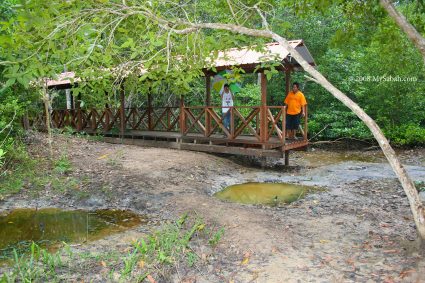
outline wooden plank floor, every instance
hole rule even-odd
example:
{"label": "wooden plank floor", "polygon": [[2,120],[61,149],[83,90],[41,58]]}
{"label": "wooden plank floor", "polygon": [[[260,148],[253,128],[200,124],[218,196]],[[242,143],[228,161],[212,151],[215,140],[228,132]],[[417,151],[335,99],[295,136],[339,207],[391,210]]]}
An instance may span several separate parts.
{"label": "wooden plank floor", "polygon": [[[280,140],[276,137],[271,136],[268,142],[262,143],[254,136],[241,135],[234,139],[230,139],[222,135],[216,134],[206,137],[198,133],[190,133],[183,135],[178,132],[151,131],[127,130],[124,135],[124,139],[121,139],[119,133],[113,132],[104,133],[105,141],[116,143],[120,143],[158,147],[181,149],[208,152],[225,153],[243,155],[270,156],[281,157],[284,151],[300,148],[305,148],[309,142],[302,139],[292,140],[286,140],[283,146]],[[88,129],[86,132],[91,133]]]}

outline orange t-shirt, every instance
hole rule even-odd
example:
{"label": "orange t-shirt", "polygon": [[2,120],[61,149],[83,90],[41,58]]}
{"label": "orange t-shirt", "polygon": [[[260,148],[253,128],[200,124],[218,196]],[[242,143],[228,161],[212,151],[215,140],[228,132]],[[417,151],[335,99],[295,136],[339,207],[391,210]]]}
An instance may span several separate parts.
{"label": "orange t-shirt", "polygon": [[286,97],[284,101],[284,102],[287,106],[287,114],[294,115],[299,114],[301,111],[301,107],[306,105],[307,103],[305,98],[302,92],[298,91],[294,94],[291,90]]}

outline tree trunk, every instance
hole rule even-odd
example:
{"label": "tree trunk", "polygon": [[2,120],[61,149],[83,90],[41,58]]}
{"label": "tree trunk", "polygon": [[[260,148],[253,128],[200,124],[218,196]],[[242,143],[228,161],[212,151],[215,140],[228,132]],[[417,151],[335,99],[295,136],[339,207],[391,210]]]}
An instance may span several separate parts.
{"label": "tree trunk", "polygon": [[44,103],[46,118],[45,123],[46,121],[46,127],[48,135],[48,140],[49,152],[51,158],[53,156],[52,143],[52,136],[51,125],[50,106],[50,101],[48,93],[46,88],[44,87],[43,86],[42,93],[42,99]]}

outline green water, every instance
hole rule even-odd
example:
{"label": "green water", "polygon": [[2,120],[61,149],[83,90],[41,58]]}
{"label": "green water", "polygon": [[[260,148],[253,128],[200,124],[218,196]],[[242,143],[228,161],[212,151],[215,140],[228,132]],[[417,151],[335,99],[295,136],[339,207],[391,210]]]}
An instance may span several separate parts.
{"label": "green water", "polygon": [[276,206],[290,203],[303,197],[316,188],[305,186],[283,183],[257,183],[253,182],[251,183],[239,184],[230,186],[221,191],[213,195],[220,199],[234,202],[248,204],[262,204]]}
{"label": "green water", "polygon": [[114,233],[120,232],[147,221],[138,215],[128,211],[116,210],[104,210],[90,211],[79,210],[67,211],[51,208],[47,209],[17,209],[7,213],[0,214],[0,259],[9,258],[13,249],[25,251],[32,242],[35,242],[41,246],[48,249],[55,249],[61,242],[74,243],[80,243],[99,239]]}

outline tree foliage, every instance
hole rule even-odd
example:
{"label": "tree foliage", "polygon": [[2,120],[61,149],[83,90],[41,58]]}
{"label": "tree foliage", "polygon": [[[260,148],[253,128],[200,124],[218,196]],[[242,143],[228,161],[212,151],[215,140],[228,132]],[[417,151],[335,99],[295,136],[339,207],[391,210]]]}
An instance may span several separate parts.
{"label": "tree foliage", "polygon": [[[205,60],[210,54],[227,48],[244,45],[258,46],[265,40],[219,31],[205,30],[184,34],[173,33],[169,30],[182,28],[178,24],[171,27],[146,15],[150,13],[172,19],[182,19],[192,22],[214,22],[242,24],[252,28],[263,28],[264,23],[257,11],[261,10],[273,30],[289,39],[301,38],[305,41],[317,63],[320,71],[333,83],[357,102],[374,118],[396,144],[425,144],[425,136],[417,134],[425,127],[424,107],[424,69],[419,53],[374,0],[362,1],[324,1],[320,0],[290,1],[188,1],[184,2],[168,1],[132,1],[104,0],[74,1],[8,0],[1,3],[0,48],[2,95],[3,105],[9,105],[7,93],[12,93],[20,108],[37,101],[37,95],[29,83],[40,78],[53,77],[65,69],[75,71],[82,80],[74,90],[75,95],[81,94],[86,107],[117,104],[116,92],[125,77],[126,96],[134,103],[143,103],[148,92],[156,94],[157,104],[175,101],[174,97],[184,94],[189,104],[203,104],[203,85],[200,69],[206,64]],[[309,101],[311,117],[311,128],[313,136],[327,126],[317,137],[325,139],[342,137],[371,138],[366,129],[353,122],[349,112],[324,90],[305,79],[301,73],[294,76],[294,80],[300,81]],[[420,32],[424,32],[425,20],[422,4],[416,1],[399,1],[398,7]],[[282,77],[274,75],[269,83],[270,103],[281,104],[284,94]],[[398,82],[382,81],[390,77],[416,78],[414,82]],[[247,93],[251,92],[253,80],[246,79]],[[4,115],[6,121],[12,117]],[[15,113],[9,110],[2,113]]]}

